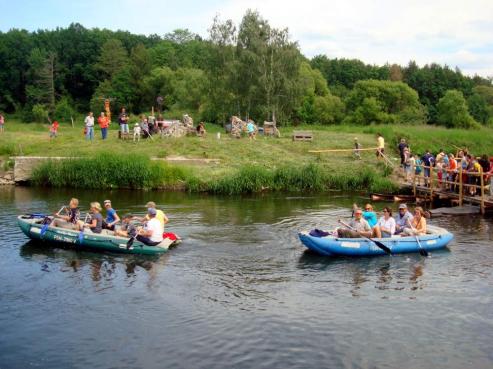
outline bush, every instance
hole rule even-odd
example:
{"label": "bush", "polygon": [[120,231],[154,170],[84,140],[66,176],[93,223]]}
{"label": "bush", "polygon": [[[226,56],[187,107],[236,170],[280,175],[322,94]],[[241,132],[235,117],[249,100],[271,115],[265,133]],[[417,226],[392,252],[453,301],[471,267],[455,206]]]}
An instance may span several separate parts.
{"label": "bush", "polygon": [[34,184],[43,186],[85,188],[157,188],[167,186],[173,186],[187,179],[187,172],[181,168],[175,167],[150,160],[144,156],[133,155],[125,156],[110,154],[105,154],[96,157],[80,159],[76,158],[59,161],[48,161],[43,163],[34,170],[32,180]]}
{"label": "bush", "polygon": [[41,104],[35,104],[32,108],[32,118],[33,118],[35,122],[44,123],[48,122],[48,112],[45,106]]}
{"label": "bush", "polygon": [[69,122],[71,122],[71,120],[74,116],[75,115],[75,111],[70,104],[68,98],[64,97],[56,104],[54,118],[60,121]]}

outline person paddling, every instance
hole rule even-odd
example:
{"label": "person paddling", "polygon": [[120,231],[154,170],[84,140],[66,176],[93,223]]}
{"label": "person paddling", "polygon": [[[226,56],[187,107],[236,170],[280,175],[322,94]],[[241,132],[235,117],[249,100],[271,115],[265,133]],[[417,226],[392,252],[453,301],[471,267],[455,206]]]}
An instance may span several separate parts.
{"label": "person paddling", "polygon": [[367,237],[371,237],[372,233],[371,227],[368,223],[363,217],[363,211],[359,208],[354,209],[354,218],[348,224],[351,229],[346,229],[338,228],[337,231],[338,237],[343,238],[354,238]]}
{"label": "person paddling", "polygon": [[65,209],[66,215],[60,215],[57,213],[54,215],[55,217],[53,224],[56,227],[66,228],[70,228],[80,230],[78,224],[80,216],[80,211],[78,206],[79,202],[77,198],[72,198],[69,203],[69,207],[64,207]]}
{"label": "person paddling", "polygon": [[102,225],[103,219],[101,214],[100,214],[102,210],[101,206],[99,202],[92,202],[90,205],[90,222],[88,223],[84,223],[81,221],[83,227],[89,228],[93,233],[100,234],[102,231]]}
{"label": "person paddling", "polygon": [[145,229],[140,229],[136,238],[139,241],[149,246],[155,246],[162,242],[163,238],[164,228],[161,222],[156,218],[157,212],[156,208],[148,208],[147,215],[149,219],[146,224]]}

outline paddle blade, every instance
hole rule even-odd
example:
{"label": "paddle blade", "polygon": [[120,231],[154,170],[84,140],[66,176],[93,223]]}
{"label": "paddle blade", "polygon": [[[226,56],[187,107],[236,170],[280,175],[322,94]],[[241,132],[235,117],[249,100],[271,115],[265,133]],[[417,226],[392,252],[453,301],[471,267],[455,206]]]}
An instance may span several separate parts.
{"label": "paddle blade", "polygon": [[429,255],[429,254],[424,248],[420,248],[420,255],[425,256],[423,257],[428,257]]}
{"label": "paddle blade", "polygon": [[392,253],[391,249],[382,243],[378,241],[374,240],[372,240],[375,244],[389,255],[392,255]]}
{"label": "paddle blade", "polygon": [[82,231],[84,230],[80,231],[78,236],[79,244],[82,244],[83,243],[84,235],[84,231]]}
{"label": "paddle blade", "polygon": [[135,239],[135,237],[130,238],[127,242],[127,246],[126,244],[127,249],[130,249],[132,246]]}

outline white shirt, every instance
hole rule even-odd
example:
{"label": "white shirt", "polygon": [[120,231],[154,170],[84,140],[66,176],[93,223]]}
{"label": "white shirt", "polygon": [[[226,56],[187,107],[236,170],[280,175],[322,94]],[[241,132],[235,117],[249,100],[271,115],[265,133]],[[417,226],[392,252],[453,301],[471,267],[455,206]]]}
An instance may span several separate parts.
{"label": "white shirt", "polygon": [[146,227],[147,231],[152,231],[152,235],[148,238],[153,242],[159,242],[163,241],[163,236],[164,228],[161,224],[161,223],[158,219],[154,217],[147,222],[147,226]]}
{"label": "white shirt", "polygon": [[94,125],[94,117],[88,116],[86,116],[85,121],[84,120],[86,126],[89,127],[95,126]]}
{"label": "white shirt", "polygon": [[396,224],[395,220],[391,217],[387,220],[382,216],[379,220],[377,224],[378,226],[383,227],[389,230],[391,235],[395,234]]}

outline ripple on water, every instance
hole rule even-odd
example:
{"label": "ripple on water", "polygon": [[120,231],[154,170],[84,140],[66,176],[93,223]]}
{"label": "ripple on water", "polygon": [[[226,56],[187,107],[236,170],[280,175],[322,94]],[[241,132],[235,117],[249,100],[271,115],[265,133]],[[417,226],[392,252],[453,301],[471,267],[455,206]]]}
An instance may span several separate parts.
{"label": "ripple on water", "polygon": [[[57,368],[75,367],[218,368],[232,367],[279,368],[331,367],[364,368],[372,367],[429,368],[490,368],[493,316],[491,308],[493,277],[492,221],[477,217],[432,219],[431,223],[452,229],[457,234],[448,251],[433,253],[431,259],[413,255],[356,259],[320,257],[304,250],[297,237],[298,230],[315,228],[330,229],[337,226],[337,219],[347,217],[352,198],[330,199],[314,196],[300,199],[277,195],[235,199],[152,193],[153,200],[165,209],[171,220],[167,228],[180,234],[184,240],[181,246],[158,258],[111,255],[60,249],[28,243],[17,227],[13,216],[21,209],[40,213],[59,206],[71,193],[24,191],[4,196],[0,205],[0,227],[9,231],[0,233],[0,330],[0,359],[4,367],[35,366]],[[127,192],[121,197],[116,190],[111,196],[118,199],[118,210],[140,213],[150,194]],[[95,198],[106,198],[106,194],[89,191],[78,194],[84,204]]]}

